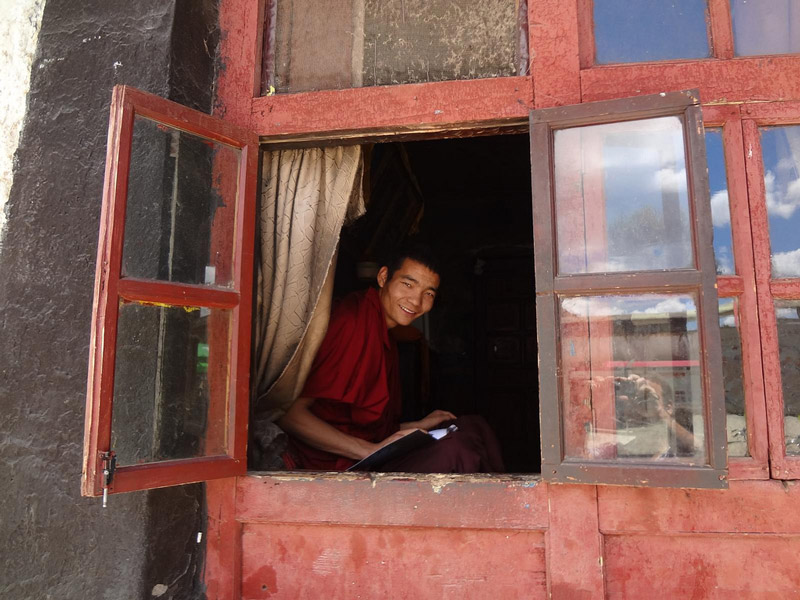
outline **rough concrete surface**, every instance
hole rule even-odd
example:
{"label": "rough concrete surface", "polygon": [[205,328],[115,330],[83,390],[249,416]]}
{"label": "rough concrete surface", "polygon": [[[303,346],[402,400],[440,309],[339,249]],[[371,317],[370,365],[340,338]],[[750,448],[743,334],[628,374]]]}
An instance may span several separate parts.
{"label": "rough concrete surface", "polygon": [[[9,599],[136,598],[201,598],[202,551],[196,535],[204,526],[204,499],[201,485],[112,496],[104,511],[99,500],[79,497],[85,394],[92,297],[111,88],[122,82],[164,96],[185,98],[207,111],[211,103],[216,34],[216,2],[208,1],[49,0],[45,5],[11,191],[7,206],[7,230],[0,260],[0,475],[4,487],[0,499],[0,597]],[[176,66],[175,61],[188,56],[196,58]]]}
{"label": "rough concrete surface", "polygon": [[0,0],[0,14],[4,15],[0,23],[0,90],[4,90],[0,98],[0,131],[5,132],[0,142],[0,251],[2,251],[2,243],[5,226],[5,215],[4,208],[11,188],[13,158],[16,151],[23,120],[30,77],[30,70],[34,55],[45,0]]}

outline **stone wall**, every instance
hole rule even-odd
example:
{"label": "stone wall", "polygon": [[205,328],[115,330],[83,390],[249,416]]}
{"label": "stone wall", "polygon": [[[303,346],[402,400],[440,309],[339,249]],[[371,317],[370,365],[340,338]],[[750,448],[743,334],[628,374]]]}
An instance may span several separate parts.
{"label": "stone wall", "polygon": [[11,187],[13,159],[17,146],[24,116],[32,62],[34,57],[44,4],[44,0],[11,0],[10,10],[6,9],[0,24],[0,87],[3,91],[3,96],[0,102],[0,131],[5,132],[0,142],[0,252],[5,226],[5,207]]}
{"label": "stone wall", "polygon": [[84,407],[94,273],[102,191],[109,106],[113,84],[124,83],[210,111],[212,104],[217,35],[217,0],[145,0],[133,3],[116,0],[48,0],[44,8],[11,191],[6,208],[7,228],[0,260],[0,457],[0,515],[0,544],[4,550],[0,568],[0,597],[18,600],[50,598],[201,598],[202,544],[197,544],[197,533],[204,529],[205,510],[202,485],[112,496],[105,511],[99,500],[80,497]]}

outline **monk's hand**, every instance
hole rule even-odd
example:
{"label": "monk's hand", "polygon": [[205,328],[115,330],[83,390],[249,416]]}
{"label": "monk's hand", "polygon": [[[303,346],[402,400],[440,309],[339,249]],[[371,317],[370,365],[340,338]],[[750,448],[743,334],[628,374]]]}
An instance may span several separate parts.
{"label": "monk's hand", "polygon": [[413,427],[415,428],[402,429],[396,432],[382,441],[376,444],[373,452],[387,445],[392,443],[397,440],[418,430],[419,428]]}
{"label": "monk's hand", "polygon": [[427,431],[434,428],[444,422],[451,420],[455,420],[457,417],[451,412],[443,410],[435,410],[424,418],[418,421],[404,424],[403,425],[401,430],[405,430],[407,427],[420,429]]}

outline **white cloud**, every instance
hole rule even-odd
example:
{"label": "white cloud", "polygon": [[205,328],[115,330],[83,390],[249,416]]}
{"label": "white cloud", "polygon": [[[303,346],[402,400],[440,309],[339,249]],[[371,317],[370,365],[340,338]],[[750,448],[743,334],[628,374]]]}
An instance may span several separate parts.
{"label": "white cloud", "polygon": [[608,316],[620,313],[610,312],[612,307],[608,306],[606,302],[593,298],[576,297],[574,298],[566,298],[562,300],[562,309],[574,315],[583,317],[592,316]]}
{"label": "white cloud", "polygon": [[766,202],[769,216],[778,217],[786,219],[790,219],[800,207],[800,179],[794,179],[786,183],[784,178],[777,178],[773,171],[768,170],[765,175],[764,179],[766,195]]}
{"label": "white cloud", "polygon": [[597,298],[576,297],[572,298],[565,298],[562,302],[562,309],[574,315],[582,317],[590,317],[613,316],[624,314],[627,312],[618,305],[618,301],[613,301],[609,298]]}
{"label": "white cloud", "polygon": [[670,297],[662,300],[655,305],[642,310],[634,310],[632,314],[649,314],[672,313],[685,313],[693,309],[693,303],[688,298],[682,297]]}
{"label": "white cloud", "polygon": [[732,315],[728,315],[720,318],[720,327],[736,327],[736,318]]}
{"label": "white cloud", "polygon": [[776,308],[776,318],[783,320],[789,319],[794,320],[800,319],[800,317],[796,308]]}
{"label": "white cloud", "polygon": [[775,169],[779,172],[785,172],[794,170],[796,167],[794,160],[788,157],[782,157],[778,162]]}
{"label": "white cloud", "polygon": [[772,265],[773,275],[779,277],[800,277],[800,249],[772,254]]}
{"label": "white cloud", "polygon": [[733,274],[734,272],[733,258],[730,247],[726,245],[714,245],[715,260],[717,267],[717,274]]}
{"label": "white cloud", "polygon": [[[653,172],[663,167],[665,163],[662,157],[662,150],[667,149],[673,150],[677,163],[683,163],[683,129],[680,118],[673,116],[646,119],[563,129],[555,132],[555,147],[557,157],[568,158],[575,156],[582,156],[584,169],[588,171],[595,170],[600,172],[618,168],[629,170],[644,170]],[[582,148],[605,148],[602,152],[583,153]]]}
{"label": "white cloud", "polygon": [[677,169],[670,167],[658,169],[655,174],[655,186],[657,190],[676,193],[685,194],[687,187],[686,168]]}
{"label": "white cloud", "polygon": [[787,186],[787,190],[786,195],[787,199],[793,203],[796,209],[800,202],[800,179],[793,179]]}
{"label": "white cloud", "polygon": [[675,313],[686,314],[694,310],[694,305],[691,299],[685,296],[646,296],[608,296],[597,298],[576,297],[562,299],[562,309],[574,315],[582,317],[602,317],[626,315],[649,315]]}
{"label": "white cloud", "polygon": [[722,190],[713,194],[710,199],[713,227],[722,227],[730,224],[730,213],[728,191],[726,190]]}

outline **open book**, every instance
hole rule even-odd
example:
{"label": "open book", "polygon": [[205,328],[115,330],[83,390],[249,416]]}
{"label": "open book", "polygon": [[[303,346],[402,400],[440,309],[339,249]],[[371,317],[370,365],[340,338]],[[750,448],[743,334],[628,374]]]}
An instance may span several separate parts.
{"label": "open book", "polygon": [[379,449],[350,467],[346,471],[360,471],[364,472],[377,471],[386,463],[395,458],[427,445],[434,443],[457,429],[454,424],[446,428],[432,430],[427,433],[421,430],[417,430]]}

